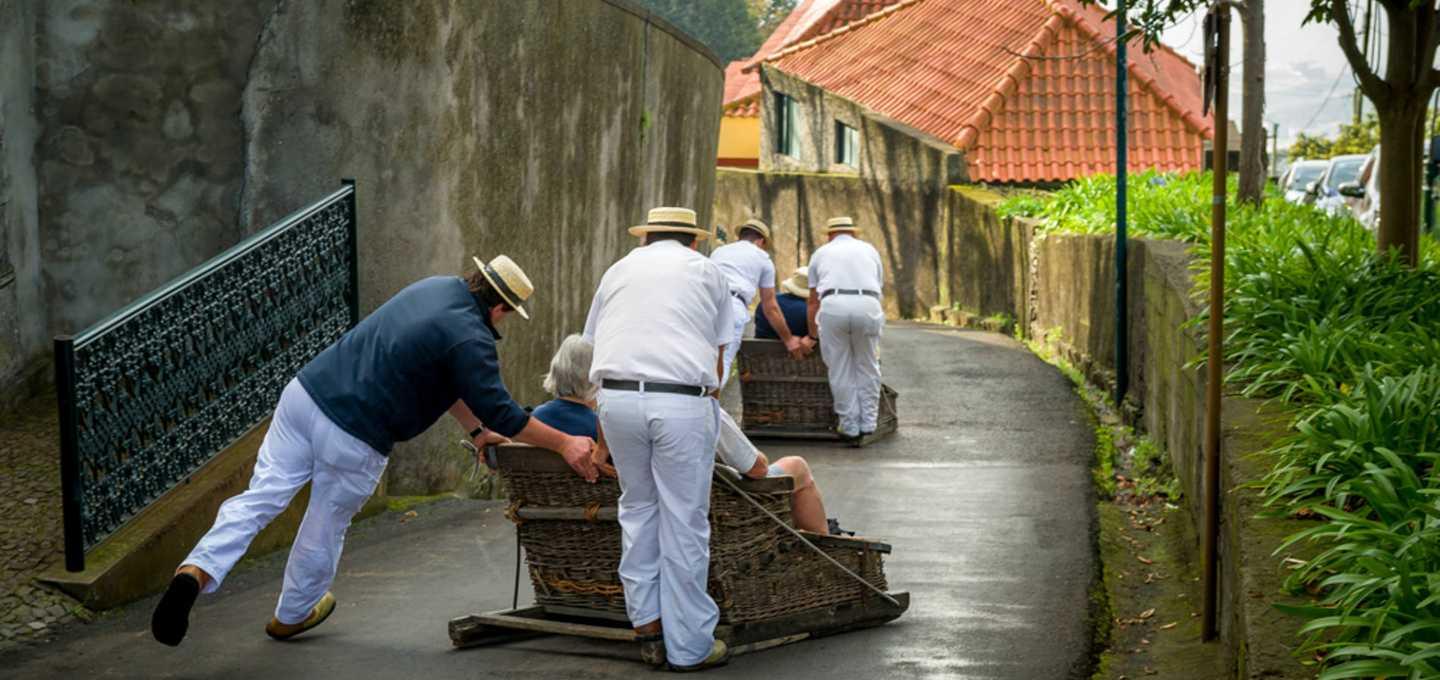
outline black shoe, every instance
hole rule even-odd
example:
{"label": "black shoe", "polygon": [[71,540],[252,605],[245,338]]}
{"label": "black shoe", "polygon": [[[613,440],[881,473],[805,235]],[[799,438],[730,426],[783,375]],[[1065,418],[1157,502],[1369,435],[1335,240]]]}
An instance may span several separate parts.
{"label": "black shoe", "polygon": [[837,518],[827,518],[828,534],[834,536],[854,536],[855,532],[842,529],[839,525]]}
{"label": "black shoe", "polygon": [[178,646],[185,636],[188,629],[188,616],[201,588],[198,580],[187,574],[177,574],[173,578],[152,615],[152,634],[157,641],[169,646]]}

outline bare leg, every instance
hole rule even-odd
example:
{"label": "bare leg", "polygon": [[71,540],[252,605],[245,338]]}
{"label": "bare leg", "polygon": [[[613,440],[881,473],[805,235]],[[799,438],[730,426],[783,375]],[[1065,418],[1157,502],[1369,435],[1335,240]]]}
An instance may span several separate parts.
{"label": "bare leg", "polygon": [[828,534],[828,528],[822,495],[804,458],[793,456],[779,459],[773,464],[795,479],[795,488],[792,498],[792,514],[797,528],[815,533]]}
{"label": "bare leg", "polygon": [[184,564],[177,568],[175,575],[183,574],[188,575],[195,579],[199,585],[202,592],[212,579],[210,575],[197,566],[188,564]]}

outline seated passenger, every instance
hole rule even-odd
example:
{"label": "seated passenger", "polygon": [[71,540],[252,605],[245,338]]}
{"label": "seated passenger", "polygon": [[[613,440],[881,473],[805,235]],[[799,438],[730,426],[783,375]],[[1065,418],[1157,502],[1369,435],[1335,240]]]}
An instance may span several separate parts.
{"label": "seated passenger", "polygon": [[[558,430],[578,436],[592,436],[597,442],[595,461],[605,475],[615,477],[614,468],[608,464],[609,453],[594,410],[598,391],[588,378],[594,348],[579,335],[569,335],[553,357],[543,386],[555,398],[535,408],[531,416]],[[784,457],[772,463],[745,436],[733,419],[722,410],[716,456],[751,479],[788,475],[793,478],[792,513],[796,528],[822,534],[840,534],[841,530],[835,522],[826,518],[821,493],[805,459],[798,456]]]}
{"label": "seated passenger", "polygon": [[565,338],[554,356],[542,384],[544,390],[554,398],[533,409],[532,416],[562,432],[588,432],[590,437],[599,441],[599,421],[596,412],[598,388],[589,381],[588,377],[593,355],[593,346],[576,333]]}
{"label": "seated passenger", "polygon": [[[775,298],[792,336],[806,339],[809,346],[813,347],[814,343],[808,341],[807,301],[809,294],[808,267],[798,267],[791,276],[780,284],[781,293]],[[757,312],[754,318],[755,328],[755,338],[760,339],[780,339],[766,315]]]}

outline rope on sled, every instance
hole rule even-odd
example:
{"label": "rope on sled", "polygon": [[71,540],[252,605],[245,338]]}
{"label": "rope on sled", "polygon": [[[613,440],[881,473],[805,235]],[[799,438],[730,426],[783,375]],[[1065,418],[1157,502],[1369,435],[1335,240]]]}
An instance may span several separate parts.
{"label": "rope on sled", "polygon": [[773,521],[799,540],[803,544],[819,555],[835,567],[873,592],[896,608],[901,608],[900,603],[887,593],[877,587],[836,560],[784,521],[769,510],[743,490],[723,473],[717,469],[713,475],[719,479],[732,490],[748,501]]}

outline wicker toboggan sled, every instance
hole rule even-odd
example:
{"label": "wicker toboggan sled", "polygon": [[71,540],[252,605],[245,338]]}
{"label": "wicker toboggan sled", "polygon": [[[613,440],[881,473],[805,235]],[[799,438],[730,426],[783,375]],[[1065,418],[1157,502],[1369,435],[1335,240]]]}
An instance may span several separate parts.
{"label": "wicker toboggan sled", "polygon": [[[882,562],[891,546],[869,539],[827,536],[795,531],[790,525],[789,497],[794,483],[789,477],[733,482],[718,478],[712,486],[709,591],[721,610],[716,635],[740,654],[809,638],[883,624],[900,616],[909,606],[908,592],[889,593]],[[532,606],[455,618],[449,625],[453,645],[460,647],[478,646],[548,634],[561,634],[620,641],[634,641],[617,572],[621,549],[620,530],[616,517],[619,483],[606,477],[594,484],[585,483],[553,452],[522,445],[505,445],[496,449],[496,462],[509,487],[511,505],[506,514],[517,526],[536,603]]]}
{"label": "wicker toboggan sled", "polygon": [[[742,387],[743,416],[742,429],[748,437],[830,439],[839,438],[826,366],[818,350],[803,360],[792,359],[778,340],[749,339],[743,342],[737,357],[738,374]],[[896,391],[882,383],[879,413],[876,431],[864,439],[864,445],[897,431]]]}

